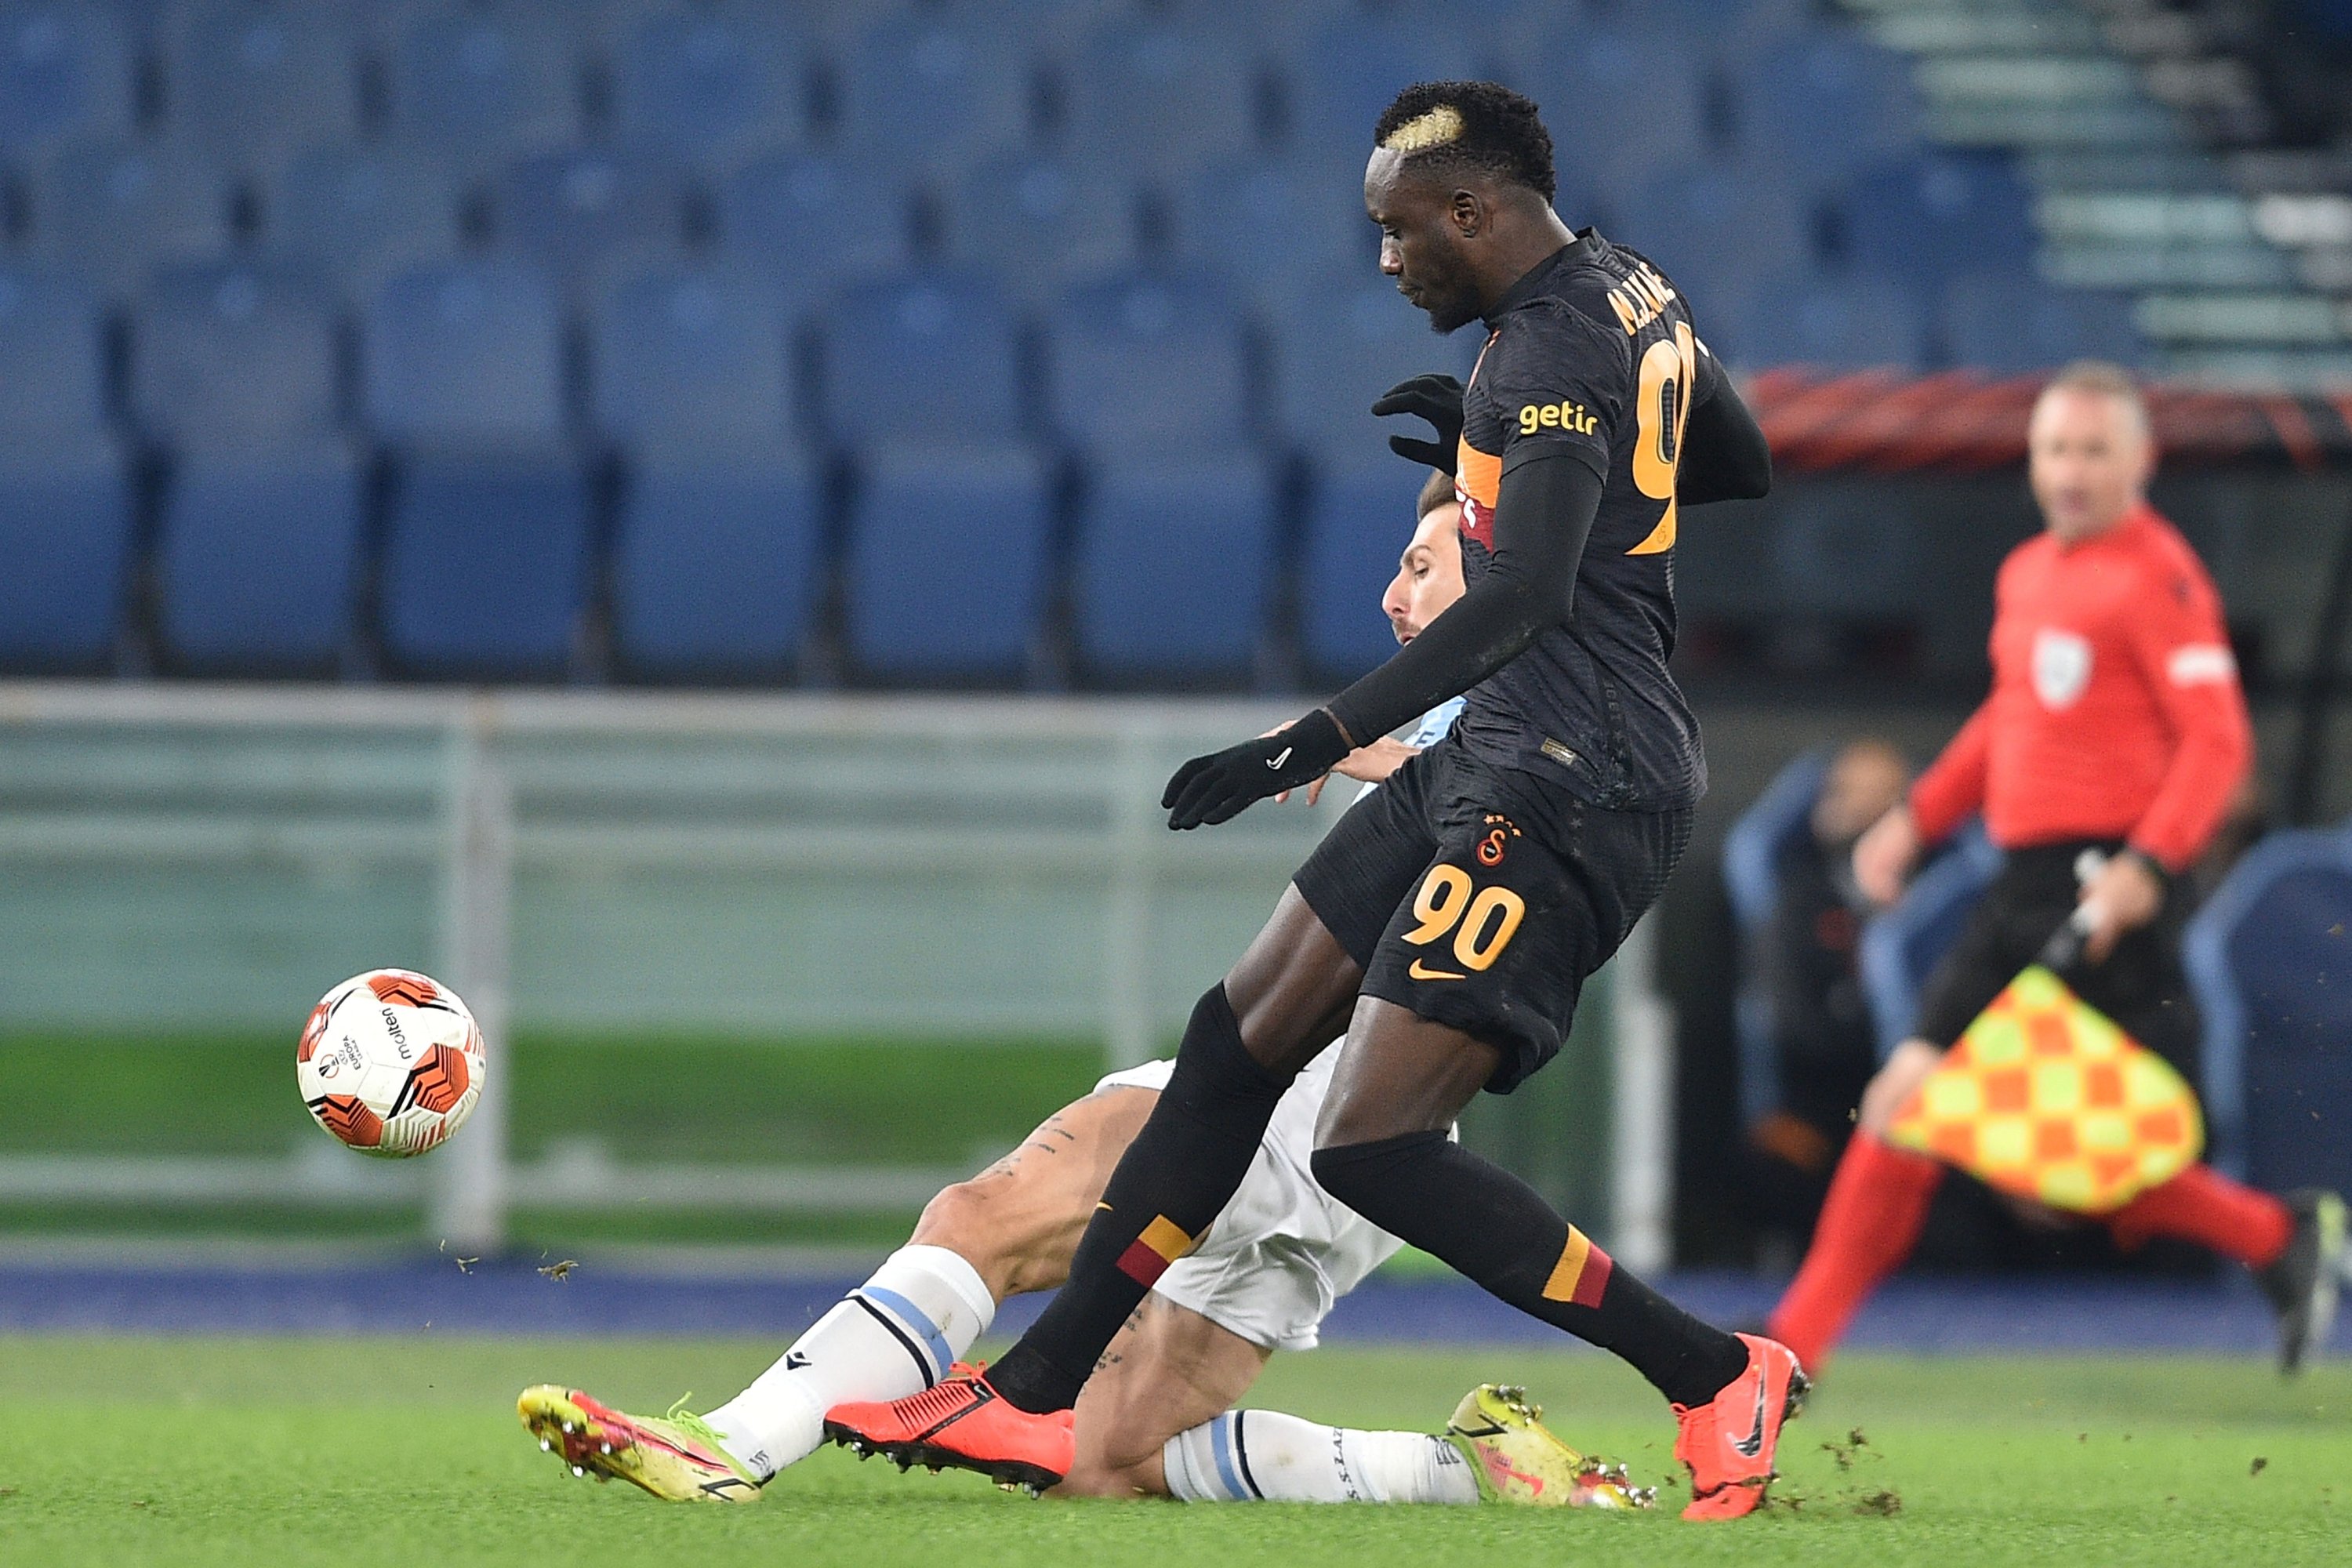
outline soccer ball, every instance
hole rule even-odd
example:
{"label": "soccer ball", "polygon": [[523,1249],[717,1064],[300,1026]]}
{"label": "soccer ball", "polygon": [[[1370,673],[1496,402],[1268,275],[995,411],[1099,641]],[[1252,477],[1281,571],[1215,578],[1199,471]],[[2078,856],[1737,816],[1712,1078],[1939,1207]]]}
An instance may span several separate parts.
{"label": "soccer ball", "polygon": [[333,987],[313,1009],[298,1043],[297,1069],[299,1093],[319,1124],[341,1142],[365,1154],[391,1158],[418,1155],[445,1141],[464,1122],[479,1099],[487,1067],[483,1037],[470,1012],[453,992],[421,973],[383,968],[362,973]]}

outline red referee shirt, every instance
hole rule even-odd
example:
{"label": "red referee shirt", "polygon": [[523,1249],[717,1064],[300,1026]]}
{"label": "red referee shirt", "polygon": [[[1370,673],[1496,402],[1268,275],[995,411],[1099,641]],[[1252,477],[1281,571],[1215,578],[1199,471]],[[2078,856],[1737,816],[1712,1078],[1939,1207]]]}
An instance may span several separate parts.
{"label": "red referee shirt", "polygon": [[2000,568],[1991,645],[1992,693],[1912,789],[1909,805],[1924,839],[1937,840],[1980,807],[1994,843],[2011,848],[2088,837],[2123,838],[2175,873],[2185,868],[2204,850],[2252,757],[2251,729],[2216,591],[2193,551],[2168,521],[2144,504],[2105,532],[2070,547],[2047,531],[2018,546]]}

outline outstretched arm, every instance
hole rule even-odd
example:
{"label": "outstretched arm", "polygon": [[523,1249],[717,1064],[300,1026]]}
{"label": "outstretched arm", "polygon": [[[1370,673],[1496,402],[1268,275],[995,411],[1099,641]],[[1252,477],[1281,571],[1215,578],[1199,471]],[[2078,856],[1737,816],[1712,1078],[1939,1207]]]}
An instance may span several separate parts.
{"label": "outstretched arm", "polygon": [[1350,751],[1394,730],[1437,703],[1468,689],[1528,647],[1544,627],[1566,618],[1571,609],[1576,575],[1601,493],[1602,479],[1579,450],[1532,447],[1506,463],[1495,511],[1490,564],[1485,575],[1396,655],[1322,707],[1280,732],[1186,763],[1162,795],[1172,829],[1223,823],[1257,800],[1297,786],[1327,772]]}

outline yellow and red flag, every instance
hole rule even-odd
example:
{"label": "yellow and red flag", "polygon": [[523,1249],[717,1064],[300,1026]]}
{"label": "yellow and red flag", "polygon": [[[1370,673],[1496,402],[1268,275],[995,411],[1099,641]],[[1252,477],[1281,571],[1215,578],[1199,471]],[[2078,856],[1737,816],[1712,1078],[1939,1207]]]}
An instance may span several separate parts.
{"label": "yellow and red flag", "polygon": [[1977,1019],[1896,1115],[1888,1131],[1892,1142],[1948,1162],[1995,1187],[2060,1209],[2093,1215],[2109,1213],[2178,1173],[2201,1154],[2204,1132],[2196,1096],[2176,1070],[2084,1001],[2050,968],[2038,963],[2022,970]]}

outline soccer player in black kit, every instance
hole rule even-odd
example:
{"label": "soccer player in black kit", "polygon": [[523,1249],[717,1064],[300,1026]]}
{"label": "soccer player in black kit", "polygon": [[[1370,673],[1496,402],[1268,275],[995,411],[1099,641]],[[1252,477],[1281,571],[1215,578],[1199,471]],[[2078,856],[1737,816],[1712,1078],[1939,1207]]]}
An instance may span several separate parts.
{"label": "soccer player in black kit", "polygon": [[1243,1177],[1284,1086],[1344,1026],[1343,1054],[1318,1130],[1313,1173],[1333,1196],[1524,1310],[1619,1354],[1673,1405],[1694,1491],[1685,1518],[1735,1518],[1761,1502],[1781,1424],[1803,1398],[1807,1380],[1785,1346],[1703,1324],[1633,1277],[1515,1177],[1447,1140],[1445,1131],[1478,1089],[1507,1092],[1559,1051],[1581,987],[1656,898],[1685,846],[1705,775],[1696,723],[1666,668],[1675,630],[1671,573],[1681,504],[1764,494],[1769,451],[1670,281],[1645,259],[1554,215],[1552,147],[1532,102],[1492,83],[1438,82],[1406,89],[1379,120],[1364,186],[1385,272],[1443,334],[1484,319],[1486,344],[1466,388],[1427,375],[1393,389],[1373,410],[1429,418],[1438,440],[1391,439],[1400,453],[1453,472],[1462,505],[1466,594],[1383,666],[1281,731],[1185,763],[1166,788],[1171,829],[1213,825],[1329,771],[1342,757],[1457,693],[1468,695],[1455,729],[1347,814],[1307,860],[1239,963],[1195,1005],[1169,1087],[1112,1177],[1058,1298],[1003,1359],[902,1401],[836,1406],[826,1431],[859,1452],[976,1469],[1009,1484],[1050,1485],[1071,1463],[1071,1406],[1098,1356],[1160,1272],[1208,1229]]}

